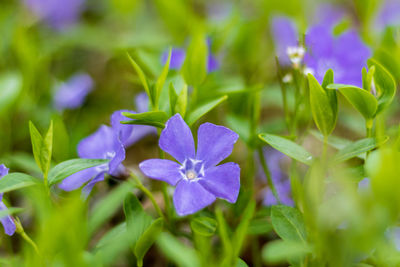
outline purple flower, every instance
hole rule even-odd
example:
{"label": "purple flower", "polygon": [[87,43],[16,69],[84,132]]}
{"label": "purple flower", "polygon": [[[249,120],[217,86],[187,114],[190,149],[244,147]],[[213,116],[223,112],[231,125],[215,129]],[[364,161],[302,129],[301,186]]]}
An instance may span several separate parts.
{"label": "purple flower", "polygon": [[[295,205],[291,196],[291,186],[289,178],[286,173],[282,172],[281,165],[284,160],[287,159],[287,156],[280,152],[274,149],[270,148],[264,151],[264,153],[268,167],[270,172],[271,178],[277,192],[279,198],[282,204],[290,206]],[[267,188],[265,192],[263,203],[265,206],[269,206],[278,204],[277,200],[273,194],[271,189]]]}
{"label": "purple flower", "polygon": [[376,30],[380,32],[384,30],[386,26],[391,26],[396,27],[400,26],[400,2],[396,0],[386,0],[381,7],[377,14],[374,25],[375,25]]}
{"label": "purple flower", "polygon": [[[150,134],[157,133],[157,131],[155,127],[143,125],[135,125],[123,124],[120,122],[128,120],[130,119],[122,115],[122,111],[123,112],[137,113],[135,111],[127,110],[120,110],[114,112],[111,117],[111,125],[113,129],[117,134],[120,140],[126,148],[132,145],[137,142],[144,137]],[[139,113],[142,113],[148,111],[148,104],[149,100],[146,94],[139,94],[136,98],[136,106]]]}
{"label": "purple flower", "polygon": [[25,0],[24,3],[30,10],[33,13],[52,27],[56,29],[61,30],[73,25],[78,21],[81,14],[84,8],[85,0],[70,0],[66,1],[52,0]]}
{"label": "purple flower", "polygon": [[160,148],[175,158],[179,163],[170,160],[162,159],[152,159],[144,161],[138,166],[144,174],[149,177],[154,179],[164,181],[176,187],[173,198],[174,205],[178,215],[182,216],[194,213],[213,203],[218,198],[222,198],[232,203],[236,202],[240,187],[240,167],[235,163],[231,162],[216,166],[217,164],[229,156],[238,137],[236,133],[225,127],[207,123],[202,124],[198,130],[197,154],[196,152],[193,137],[190,129],[179,114],[176,114],[167,121],[165,128],[160,135],[159,144]]}
{"label": "purple flower", "polygon": [[286,66],[292,64],[287,53],[288,48],[293,47],[298,47],[298,35],[297,31],[296,26],[292,20],[287,17],[281,16],[273,16],[271,23],[271,30],[275,45],[276,52],[281,64]]}
{"label": "purple flower", "polygon": [[91,191],[94,185],[98,182],[104,180],[104,175],[107,173],[114,176],[118,176],[124,169],[122,162],[125,158],[125,150],[122,143],[113,129],[103,124],[96,132],[82,140],[78,145],[78,154],[80,158],[97,159],[109,159],[108,163],[80,171],[64,179],[59,186],[62,190],[69,191],[74,190],[86,183],[86,185],[83,189],[84,194],[87,196]]}
{"label": "purple flower", "polygon": [[[170,64],[169,68],[172,69],[179,70],[182,66],[184,62],[186,56],[186,52],[184,49],[180,48],[172,48],[171,53],[171,57]],[[210,39],[207,39],[208,51],[209,51],[208,55],[207,64],[207,71],[208,73],[216,71],[219,67],[219,63],[217,59],[211,52],[211,43]],[[168,58],[169,50],[167,50],[162,53],[161,60],[162,64],[165,64]]]}
{"label": "purple flower", "polygon": [[[0,218],[0,222],[1,222],[4,228],[6,234],[10,236],[13,235],[16,229],[16,226],[13,219],[10,215],[7,215],[7,216]],[[4,164],[1,164],[0,167],[0,179],[4,176],[8,174],[9,170]],[[7,208],[5,204],[4,204],[2,200],[3,198],[3,193],[0,193],[0,210],[7,210]]]}
{"label": "purple flower", "polygon": [[74,109],[80,107],[83,103],[88,93],[92,90],[93,82],[90,76],[83,73],[73,75],[68,81],[67,81],[58,87],[54,97],[54,103],[55,107],[59,110],[70,109]]}
{"label": "purple flower", "polygon": [[316,79],[321,83],[325,73],[328,69],[332,69],[334,72],[335,83],[349,84],[361,87],[362,85],[362,79],[361,72],[362,68],[367,66],[366,62],[371,54],[370,49],[363,43],[358,34],[354,30],[350,30],[337,37],[333,36],[332,29],[323,25],[317,25],[309,29],[306,34],[306,40],[307,52],[304,58],[304,62],[307,67],[312,70]]}

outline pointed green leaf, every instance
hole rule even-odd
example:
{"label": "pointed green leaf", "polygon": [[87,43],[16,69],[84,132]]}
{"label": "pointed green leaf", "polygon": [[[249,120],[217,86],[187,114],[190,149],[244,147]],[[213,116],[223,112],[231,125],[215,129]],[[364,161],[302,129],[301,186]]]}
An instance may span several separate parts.
{"label": "pointed green leaf", "polygon": [[207,113],[213,109],[228,98],[226,95],[216,99],[208,101],[207,102],[202,104],[189,113],[186,118],[186,122],[187,122],[189,126],[193,125],[195,122]]}
{"label": "pointed green leaf", "polygon": [[152,104],[154,104],[153,99],[154,101],[154,96],[152,96],[146,77],[144,73],[140,67],[133,59],[128,53],[127,55],[130,62],[134,68],[145,90]]}
{"label": "pointed green leaf", "polygon": [[185,118],[187,107],[187,99],[188,89],[187,84],[184,84],[184,85],[181,91],[178,96],[175,107],[175,113],[180,113],[183,118]]}
{"label": "pointed green leaf", "polygon": [[122,112],[122,115],[129,118],[137,120],[141,120],[145,121],[156,122],[165,123],[168,119],[168,115],[163,111],[148,111],[150,112],[138,113]]}
{"label": "pointed green leaf", "polygon": [[361,88],[349,85],[339,84],[331,84],[326,88],[331,89],[338,89],[343,96],[359,111],[366,120],[374,118],[378,107],[378,103],[375,97],[369,92]]}
{"label": "pointed green leaf", "polygon": [[165,124],[163,123],[153,121],[141,120],[130,120],[126,121],[121,121],[120,123],[124,124],[139,125],[145,125],[152,126],[163,129],[164,127],[165,129]]}
{"label": "pointed green leaf", "polygon": [[107,163],[109,160],[105,159],[92,159],[76,158],[78,159],[73,159],[62,162],[53,167],[50,171],[48,177],[49,186],[53,185],[60,182],[67,177],[80,171],[89,168],[97,166],[103,164]]}
{"label": "pointed green leaf", "polygon": [[172,81],[169,86],[169,96],[170,112],[172,117],[176,112],[175,113],[175,108],[178,97],[178,96],[172,83]]}
{"label": "pointed green leaf", "polygon": [[163,227],[163,218],[159,218],[153,222],[146,230],[141,236],[137,242],[135,248],[135,254],[137,259],[138,265],[138,266],[142,266],[144,257],[149,248],[151,247],[158,237],[162,231]]}
{"label": "pointed green leaf", "polygon": [[335,128],[338,115],[336,91],[332,90],[325,90],[323,87],[333,82],[333,70],[328,70],[326,74],[323,83],[322,87],[315,78],[310,74],[308,74],[308,78],[310,91],[310,100],[311,110],[313,115],[314,121],[318,128],[324,136],[330,135]]}
{"label": "pointed green leaf", "polygon": [[11,173],[5,176],[0,179],[0,193],[8,192],[11,191],[31,186],[35,185],[40,183],[40,180],[27,174],[21,173],[15,172],[17,173]]}
{"label": "pointed green leaf", "polygon": [[29,122],[29,127],[33,152],[36,163],[46,177],[50,167],[52,150],[53,136],[53,124],[51,120],[50,126],[44,138],[41,135],[32,122]]}
{"label": "pointed green leaf", "polygon": [[186,57],[182,69],[184,79],[187,84],[197,87],[202,84],[206,77],[207,73],[207,69],[208,49],[205,36],[202,34],[198,33],[193,36],[189,46],[187,50]]}
{"label": "pointed green leaf", "polygon": [[168,57],[161,74],[160,75],[157,80],[155,86],[155,94],[156,94],[155,98],[155,102],[158,107],[159,98],[164,85],[166,79],[169,71],[170,60],[171,58],[171,53],[172,49],[170,47]]}
{"label": "pointed green leaf", "polygon": [[361,154],[372,150],[386,142],[389,138],[387,137],[380,141],[376,140],[376,138],[367,138],[356,141],[348,145],[339,151],[337,153],[333,159],[337,162],[341,162],[352,158],[357,156]]}
{"label": "pointed green leaf", "polygon": [[385,68],[379,63],[373,59],[369,59],[367,63],[371,70],[375,66],[374,80],[377,91],[378,97],[378,103],[377,114],[383,110],[390,105],[394,98],[396,91],[396,83],[393,77],[386,68]]}
{"label": "pointed green leaf", "polygon": [[281,263],[300,258],[304,257],[307,254],[311,252],[310,248],[302,242],[291,241],[281,240],[276,240],[269,243],[263,247],[262,252],[262,257],[265,262],[270,263]]}
{"label": "pointed green leaf", "polygon": [[306,243],[306,231],[302,215],[297,209],[289,206],[281,205],[276,205],[271,207],[271,221],[275,231],[283,240],[288,241],[301,242]]}
{"label": "pointed green leaf", "polygon": [[270,145],[274,148],[292,158],[305,164],[310,165],[313,161],[313,156],[306,150],[301,146],[285,138],[275,135],[263,133],[259,134],[259,138]]}

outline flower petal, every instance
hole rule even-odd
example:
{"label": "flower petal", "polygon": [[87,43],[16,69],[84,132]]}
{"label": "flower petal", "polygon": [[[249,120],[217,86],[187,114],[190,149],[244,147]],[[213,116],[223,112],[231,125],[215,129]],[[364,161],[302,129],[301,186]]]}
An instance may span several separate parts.
{"label": "flower petal", "polygon": [[84,158],[101,159],[105,159],[109,158],[112,153],[119,149],[120,146],[117,134],[113,130],[112,128],[102,124],[96,132],[85,138],[78,144],[78,153],[79,157]]}
{"label": "flower petal", "polygon": [[79,188],[85,183],[91,179],[95,176],[96,176],[100,173],[105,171],[100,169],[105,169],[108,167],[105,165],[101,165],[99,166],[94,167],[86,169],[85,169],[69,176],[62,181],[59,185],[60,188],[66,191],[71,191]]}
{"label": "flower petal", "polygon": [[[15,225],[14,221],[10,215],[7,215],[7,216],[0,218],[0,220],[4,228],[6,234],[10,236],[12,236],[14,233],[16,229],[16,225]],[[7,208],[3,202],[0,202],[0,210],[7,210]]]}
{"label": "flower petal", "polygon": [[231,203],[235,203],[237,199],[239,193],[240,185],[240,168],[238,164],[231,162],[220,165],[205,170],[205,176],[199,182],[204,188],[216,196],[216,197],[224,199]]}
{"label": "flower petal", "polygon": [[194,213],[200,210],[209,205],[215,201],[216,197],[201,186],[198,182],[194,181],[189,181],[183,178],[178,184],[174,193],[173,200],[176,211],[179,216],[183,216]]}
{"label": "flower petal", "polygon": [[84,199],[88,199],[87,198],[91,192],[95,184],[99,182],[104,180],[104,172],[99,174],[94,178],[86,185],[84,187],[82,190],[82,195]]}
{"label": "flower petal", "polygon": [[125,149],[122,143],[118,141],[119,142],[115,145],[118,145],[118,148],[116,148],[114,157],[110,160],[108,167],[109,165],[109,168],[108,173],[114,176],[119,176],[124,168],[121,163],[124,161],[126,155],[125,154]]}
{"label": "flower petal", "polygon": [[295,24],[292,20],[287,17],[283,16],[273,16],[271,23],[271,30],[275,44],[275,49],[280,61],[281,65],[290,65],[291,62],[287,54],[287,47],[294,47],[298,45],[298,36],[297,29]]}
{"label": "flower petal", "polygon": [[167,121],[165,127],[160,136],[159,143],[160,148],[172,156],[182,164],[186,158],[194,158],[195,154],[195,149],[193,137],[191,131],[189,127],[182,118],[180,114],[176,114]]}
{"label": "flower petal", "polygon": [[232,153],[234,143],[236,142],[239,136],[234,132],[226,127],[222,126],[215,125],[211,123],[204,123],[199,127],[198,134],[198,147],[197,152],[196,159],[203,160],[205,165],[203,166],[206,168],[214,166],[223,160],[227,157]]}
{"label": "flower petal", "polygon": [[153,179],[164,181],[168,183],[174,187],[181,178],[182,180],[182,176],[180,172],[180,165],[176,162],[164,159],[150,159],[140,163],[139,166],[140,170],[147,176]]}

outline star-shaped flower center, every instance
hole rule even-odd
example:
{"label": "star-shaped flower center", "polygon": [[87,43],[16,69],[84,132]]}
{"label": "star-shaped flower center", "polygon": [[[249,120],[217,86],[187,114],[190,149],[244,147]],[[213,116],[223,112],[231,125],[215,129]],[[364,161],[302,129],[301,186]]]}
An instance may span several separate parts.
{"label": "star-shaped flower center", "polygon": [[200,160],[193,159],[189,158],[184,161],[180,169],[183,179],[186,179],[190,181],[195,181],[202,178],[204,175],[204,165],[202,161]]}

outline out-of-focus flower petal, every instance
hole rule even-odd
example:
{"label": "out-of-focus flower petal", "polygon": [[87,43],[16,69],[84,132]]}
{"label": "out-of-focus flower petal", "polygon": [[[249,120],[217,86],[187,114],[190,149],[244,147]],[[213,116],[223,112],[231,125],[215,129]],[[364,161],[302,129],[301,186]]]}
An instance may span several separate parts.
{"label": "out-of-focus flower petal", "polygon": [[91,180],[88,184],[86,184],[82,190],[82,195],[85,200],[88,197],[92,190],[95,184],[99,182],[104,180],[104,173],[99,173],[96,177]]}
{"label": "out-of-focus flower petal", "polygon": [[232,153],[233,147],[237,140],[239,136],[231,130],[223,126],[219,126],[211,123],[204,123],[199,127],[198,132],[198,146],[196,158],[197,159],[204,161],[205,168],[209,167],[214,166],[223,160],[227,157]]}
{"label": "out-of-focus flower petal", "polygon": [[54,97],[54,103],[55,107],[59,110],[70,109],[75,109],[81,107],[86,98],[86,97],[93,87],[93,81],[89,75],[82,73],[73,76],[67,81],[59,86],[56,90]]}
{"label": "out-of-focus flower petal", "polygon": [[[0,220],[4,228],[5,233],[10,236],[14,234],[16,229],[16,226],[13,219],[10,215],[7,215],[7,216],[0,218]],[[6,205],[2,202],[0,202],[0,210],[7,210],[7,209]]]}
{"label": "out-of-focus flower petal", "polygon": [[182,175],[180,171],[181,166],[176,162],[164,159],[151,159],[141,162],[139,165],[140,170],[147,176],[153,179],[164,181],[170,184],[170,185],[175,186],[180,179],[182,179]]}
{"label": "out-of-focus flower petal", "polygon": [[177,184],[174,194],[173,200],[176,211],[178,215],[183,216],[187,215],[192,214],[200,210],[209,205],[215,201],[215,196],[204,188],[197,182],[190,181],[183,179]]}
{"label": "out-of-focus flower petal", "polygon": [[120,146],[118,138],[116,134],[111,127],[102,124],[96,132],[85,138],[78,144],[78,153],[79,157],[83,158],[98,159],[109,159],[115,156],[115,152],[119,149]]}
{"label": "out-of-focus flower petal", "polygon": [[102,166],[98,166],[85,169],[78,172],[69,176],[62,181],[59,185],[60,188],[66,191],[71,191],[79,188],[84,184],[96,176],[100,173],[104,173],[108,166],[104,165],[100,165]]}
{"label": "out-of-focus flower petal", "polygon": [[287,47],[296,47],[298,44],[298,35],[297,31],[296,26],[292,20],[287,17],[281,16],[273,16],[271,23],[271,29],[272,35],[274,39],[275,47],[276,52],[281,64],[284,65],[290,65],[291,62],[287,54]]}
{"label": "out-of-focus flower petal", "polygon": [[176,114],[167,121],[165,127],[160,136],[159,143],[160,148],[171,155],[179,162],[183,163],[186,158],[195,158],[195,149],[193,137],[191,131],[189,127],[182,118],[180,114]]}
{"label": "out-of-focus flower petal", "polygon": [[240,185],[240,168],[238,164],[231,162],[220,165],[205,170],[205,174],[204,178],[199,180],[199,183],[206,189],[217,197],[227,200],[228,202],[235,203],[237,199],[239,193]]}
{"label": "out-of-focus flower petal", "polygon": [[[173,69],[177,70],[181,68],[184,62],[186,55],[186,53],[184,49],[178,48],[172,48],[171,53],[171,57],[170,62],[169,69]],[[167,61],[169,53],[169,50],[166,50],[162,55],[161,59],[163,66]]]}

